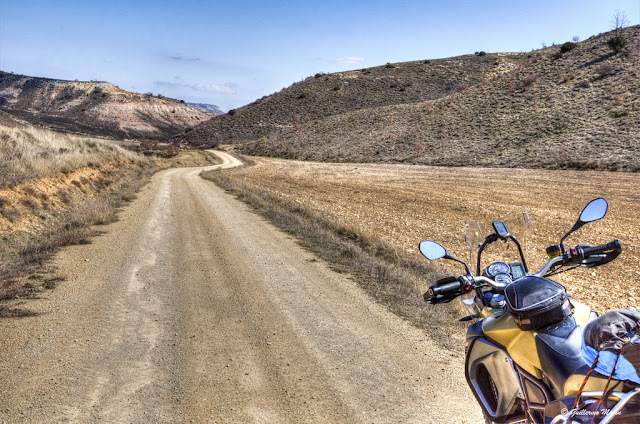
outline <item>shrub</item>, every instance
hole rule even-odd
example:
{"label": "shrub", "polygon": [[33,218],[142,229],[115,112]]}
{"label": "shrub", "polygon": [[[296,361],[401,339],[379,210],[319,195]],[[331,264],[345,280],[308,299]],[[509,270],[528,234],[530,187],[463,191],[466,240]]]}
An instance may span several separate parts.
{"label": "shrub", "polygon": [[236,113],[237,112],[236,109],[232,109],[228,111],[228,115],[230,116],[234,116]]}
{"label": "shrub", "polygon": [[535,82],[539,77],[539,74],[530,74],[523,79],[523,83],[525,86],[529,86]]}
{"label": "shrub", "polygon": [[486,54],[486,52],[485,51],[482,51],[474,53],[478,56],[485,56]]}
{"label": "shrub", "polygon": [[386,63],[385,67],[388,68],[395,68],[395,65],[392,64],[388,62],[389,63]]}
{"label": "shrub", "polygon": [[560,51],[563,53],[569,52],[577,47],[577,44],[573,42],[566,42],[561,46]]}
{"label": "shrub", "polygon": [[616,53],[618,53],[624,49],[627,45],[628,43],[627,39],[623,36],[621,35],[617,35],[610,39],[607,43],[610,48]]}
{"label": "shrub", "polygon": [[464,91],[468,89],[468,85],[465,83],[460,83],[456,84],[456,86],[459,91]]}
{"label": "shrub", "polygon": [[603,62],[595,68],[595,71],[602,77],[609,76],[607,75],[612,75],[614,72],[614,66],[607,62]]}
{"label": "shrub", "polygon": [[619,108],[621,109],[612,109],[609,113],[611,117],[616,118],[620,118],[628,115],[629,114],[629,110],[624,108]]}

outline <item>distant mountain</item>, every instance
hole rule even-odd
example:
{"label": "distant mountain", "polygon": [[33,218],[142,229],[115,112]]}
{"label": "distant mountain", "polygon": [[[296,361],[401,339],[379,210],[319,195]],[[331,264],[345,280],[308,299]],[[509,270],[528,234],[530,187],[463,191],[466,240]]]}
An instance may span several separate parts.
{"label": "distant mountain", "polygon": [[432,165],[594,169],[640,171],[640,55],[640,26],[635,26],[597,35],[576,43],[569,42],[525,53],[479,53],[457,57],[392,64],[352,71],[312,76],[283,90],[201,124],[183,138],[184,142],[197,145],[219,142],[234,142],[246,154],[324,161],[391,162],[419,163]]}
{"label": "distant mountain", "polygon": [[221,115],[225,113],[216,105],[201,103],[194,103],[188,102],[185,104],[192,106],[200,108],[205,110],[210,113],[214,115]]}
{"label": "distant mountain", "polygon": [[214,116],[200,108],[187,105],[183,102],[171,98],[128,92],[106,82],[69,81],[12,74],[0,71],[0,109],[5,112],[29,123],[62,131],[121,139],[160,140],[165,141]]}

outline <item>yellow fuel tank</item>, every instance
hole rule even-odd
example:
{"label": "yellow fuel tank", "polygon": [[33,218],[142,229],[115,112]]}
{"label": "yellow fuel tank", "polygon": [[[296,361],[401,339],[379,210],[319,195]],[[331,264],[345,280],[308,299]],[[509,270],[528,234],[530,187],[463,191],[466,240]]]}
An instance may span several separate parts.
{"label": "yellow fuel tank", "polygon": [[[524,331],[520,329],[511,315],[507,312],[497,317],[486,308],[483,311],[484,320],[482,326],[483,332],[489,337],[504,346],[513,361],[533,376],[539,379],[542,377],[541,372],[541,366],[535,339],[537,335],[537,331]],[[591,312],[591,308],[583,304],[576,302],[572,302],[574,307],[573,314],[577,324],[584,327],[588,321]],[[573,387],[573,379],[569,379],[568,383]]]}

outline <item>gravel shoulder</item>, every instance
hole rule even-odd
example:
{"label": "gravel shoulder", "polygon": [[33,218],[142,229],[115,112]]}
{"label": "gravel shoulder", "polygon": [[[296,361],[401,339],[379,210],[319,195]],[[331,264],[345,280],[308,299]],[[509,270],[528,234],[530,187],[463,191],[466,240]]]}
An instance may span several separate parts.
{"label": "gravel shoulder", "polygon": [[[28,304],[36,316],[0,320],[0,417],[7,422],[296,422],[433,422],[480,423],[480,412],[464,382],[461,353],[442,350],[420,332],[372,301],[354,282],[332,270],[216,186],[198,177],[203,168],[184,168],[159,172],[115,223],[89,245],[66,247],[54,262],[67,281]],[[235,165],[224,155],[222,168]]]}

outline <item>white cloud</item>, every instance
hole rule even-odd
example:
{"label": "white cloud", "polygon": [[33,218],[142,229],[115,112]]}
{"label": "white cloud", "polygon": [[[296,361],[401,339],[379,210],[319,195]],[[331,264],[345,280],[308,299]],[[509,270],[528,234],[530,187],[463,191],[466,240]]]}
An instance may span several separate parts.
{"label": "white cloud", "polygon": [[225,94],[234,94],[235,92],[230,84],[222,84],[224,85],[215,84],[200,83],[193,85],[193,89],[200,91],[208,91],[220,93]]}
{"label": "white cloud", "polygon": [[198,62],[202,62],[202,59],[198,57],[187,57],[177,54],[179,55],[168,55],[165,57],[172,61],[177,62],[192,62],[190,63]]}
{"label": "white cloud", "polygon": [[335,62],[345,64],[359,64],[364,62],[366,58],[354,57],[345,57],[343,58],[338,58],[334,59]]}
{"label": "white cloud", "polygon": [[160,87],[165,87],[173,89],[187,89],[195,91],[204,92],[213,92],[223,94],[235,94],[236,92],[233,84],[225,83],[226,84],[221,84],[199,83],[191,84],[179,82],[159,81],[155,81],[154,84]]}

